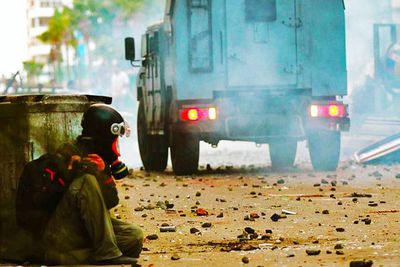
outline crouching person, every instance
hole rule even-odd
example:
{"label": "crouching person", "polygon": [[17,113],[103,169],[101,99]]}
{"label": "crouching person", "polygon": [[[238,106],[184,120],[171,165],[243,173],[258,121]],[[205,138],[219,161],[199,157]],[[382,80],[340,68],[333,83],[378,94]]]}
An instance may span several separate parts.
{"label": "crouching person", "polygon": [[141,252],[143,240],[143,234],[140,228],[134,225],[123,222],[110,216],[109,210],[117,205],[119,201],[116,185],[114,179],[121,179],[129,174],[126,165],[119,160],[118,136],[129,135],[130,129],[120,114],[110,106],[102,104],[94,104],[84,113],[81,124],[83,129],[82,133],[73,144],[64,144],[55,155],[45,154],[40,158],[27,164],[20,179],[16,200],[17,218],[19,225],[35,234],[36,243],[41,247],[43,261],[47,264],[59,265],[64,264],[84,264],[113,265],[128,264],[135,265]]}

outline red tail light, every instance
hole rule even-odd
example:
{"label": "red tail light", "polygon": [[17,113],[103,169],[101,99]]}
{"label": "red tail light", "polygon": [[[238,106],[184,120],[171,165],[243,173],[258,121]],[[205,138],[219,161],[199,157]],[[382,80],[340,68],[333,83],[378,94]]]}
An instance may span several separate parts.
{"label": "red tail light", "polygon": [[193,122],[203,120],[216,120],[217,116],[217,112],[215,107],[199,108],[195,107],[191,107],[189,108],[185,108],[181,110],[180,111],[180,118],[185,121],[191,121]]}
{"label": "red tail light", "polygon": [[339,118],[345,117],[347,115],[346,106],[340,103],[334,103],[332,104],[312,104],[310,108],[310,116],[314,118],[318,117]]}

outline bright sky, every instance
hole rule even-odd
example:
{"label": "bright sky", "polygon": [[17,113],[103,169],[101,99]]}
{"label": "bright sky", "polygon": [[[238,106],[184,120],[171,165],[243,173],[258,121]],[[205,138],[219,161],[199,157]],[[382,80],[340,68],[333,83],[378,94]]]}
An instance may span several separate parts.
{"label": "bright sky", "polygon": [[22,61],[26,60],[26,0],[0,0],[0,74],[8,76],[18,70],[22,69]]}

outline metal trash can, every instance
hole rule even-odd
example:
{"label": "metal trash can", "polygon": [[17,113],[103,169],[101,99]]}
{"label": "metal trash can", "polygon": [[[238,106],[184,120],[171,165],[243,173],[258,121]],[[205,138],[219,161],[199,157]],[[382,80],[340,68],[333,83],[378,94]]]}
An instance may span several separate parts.
{"label": "metal trash can", "polygon": [[47,152],[53,152],[63,143],[75,139],[81,132],[80,122],[83,113],[92,103],[102,103],[111,104],[111,98],[103,96],[79,95],[21,95],[17,96],[0,96],[0,258],[16,260],[21,259],[21,251],[20,241],[18,236],[22,232],[16,227],[15,210],[15,197],[19,178],[26,163],[38,157]]}

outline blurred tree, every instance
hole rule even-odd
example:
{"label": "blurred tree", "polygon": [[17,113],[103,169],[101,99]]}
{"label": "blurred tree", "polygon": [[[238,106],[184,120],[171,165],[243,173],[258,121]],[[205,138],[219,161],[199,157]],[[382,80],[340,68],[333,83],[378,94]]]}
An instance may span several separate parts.
{"label": "blurred tree", "polygon": [[29,85],[34,85],[38,83],[38,78],[41,74],[43,70],[44,64],[42,63],[37,62],[33,60],[29,60],[31,61],[24,61],[23,63],[23,67],[27,75],[27,80]]}
{"label": "blurred tree", "polygon": [[[62,59],[61,47],[73,47],[75,51],[76,74],[77,84],[85,87],[97,88],[98,93],[102,93],[109,88],[112,73],[109,68],[113,66],[119,67],[123,61],[123,40],[125,36],[131,36],[135,18],[135,14],[142,13],[144,18],[150,7],[154,7],[156,2],[157,7],[161,10],[165,0],[73,0],[73,4],[71,8],[66,7],[61,11],[57,11],[51,19],[49,25],[49,29],[38,38],[44,42],[51,44],[52,48],[50,55],[50,61],[54,64],[54,68],[60,70]],[[89,81],[84,86],[80,80]],[[87,84],[94,82],[98,84]],[[70,66],[69,61],[66,66]],[[57,77],[59,81],[59,75]]]}
{"label": "blurred tree", "polygon": [[53,63],[54,75],[54,80],[58,81],[62,80],[62,73],[61,64],[63,60],[61,50],[63,46],[66,48],[67,71],[68,79],[70,75],[69,48],[71,46],[76,47],[76,41],[73,34],[72,24],[73,16],[73,11],[68,8],[64,8],[62,11],[56,10],[53,16],[49,21],[48,30],[39,35],[38,38],[42,42],[50,44],[52,48],[51,49],[49,57],[49,63]]}

